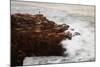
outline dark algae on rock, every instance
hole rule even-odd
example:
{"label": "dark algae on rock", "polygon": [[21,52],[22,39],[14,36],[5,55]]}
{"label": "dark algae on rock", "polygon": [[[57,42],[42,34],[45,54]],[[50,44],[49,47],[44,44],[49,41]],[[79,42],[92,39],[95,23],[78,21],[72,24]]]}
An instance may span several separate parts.
{"label": "dark algae on rock", "polygon": [[29,15],[31,14],[25,14],[15,13],[17,14],[12,14],[11,17],[11,66],[21,66],[23,65],[23,61],[25,57],[32,56],[64,56],[64,51],[66,51],[66,50],[60,42],[65,39],[67,38],[67,39],[71,40],[72,36],[73,35],[69,32],[66,32],[66,33],[63,31],[68,30],[69,26],[70,25],[63,24],[59,25],[57,24],[53,21],[48,20],[45,16],[42,15],[44,14]]}

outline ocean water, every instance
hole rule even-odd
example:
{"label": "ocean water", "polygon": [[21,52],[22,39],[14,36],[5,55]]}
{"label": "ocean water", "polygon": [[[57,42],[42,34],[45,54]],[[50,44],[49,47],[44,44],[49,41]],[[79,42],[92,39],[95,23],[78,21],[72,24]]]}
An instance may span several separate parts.
{"label": "ocean water", "polygon": [[[24,62],[23,65],[34,65],[45,64],[60,63],[78,62],[91,61],[95,61],[95,15],[86,15],[75,13],[77,14],[73,13],[70,13],[66,7],[67,10],[62,10],[46,7],[39,7],[32,5],[34,6],[30,6],[14,4],[12,2],[11,11],[12,15],[14,13],[25,13],[34,14],[32,15],[39,13],[39,10],[41,14],[45,14],[43,15],[45,16],[50,20],[54,21],[58,24],[66,24],[70,26],[69,30],[65,31],[65,32],[69,31],[72,32],[73,38],[72,36],[72,40],[67,40],[67,39],[62,41],[63,47],[67,49],[68,50],[64,53],[67,54],[69,55],[67,56],[60,56],[62,57],[56,56],[50,56],[46,57],[48,56],[34,57],[26,57],[23,62]],[[80,33],[80,35],[75,35],[76,32]],[[92,13],[95,11],[91,12]],[[70,6],[69,8],[71,8]],[[62,7],[61,9],[63,9]],[[72,30],[73,29],[75,30]]]}

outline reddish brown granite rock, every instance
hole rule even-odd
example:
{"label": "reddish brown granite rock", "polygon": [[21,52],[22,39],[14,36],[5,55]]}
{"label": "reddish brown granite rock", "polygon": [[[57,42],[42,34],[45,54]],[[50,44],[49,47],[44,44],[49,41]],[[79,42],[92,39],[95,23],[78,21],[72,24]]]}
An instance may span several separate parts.
{"label": "reddish brown granite rock", "polygon": [[70,26],[65,24],[59,25],[54,22],[49,20],[41,14],[32,15],[28,14],[22,14],[16,13],[18,14],[12,14],[11,17],[11,65],[13,66],[18,65],[22,65],[23,63],[23,61],[24,57],[29,56],[62,56],[64,55],[64,51],[66,51],[66,50],[60,42],[65,39],[68,38],[66,39],[70,39],[72,38],[72,34],[69,32],[66,33],[63,31],[68,30],[69,27]]}

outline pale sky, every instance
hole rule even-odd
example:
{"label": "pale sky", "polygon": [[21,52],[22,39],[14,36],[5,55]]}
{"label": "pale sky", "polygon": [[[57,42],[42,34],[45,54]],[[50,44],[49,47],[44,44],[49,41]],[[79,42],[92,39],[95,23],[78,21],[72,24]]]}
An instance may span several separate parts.
{"label": "pale sky", "polygon": [[52,2],[61,3],[65,3],[76,4],[80,4],[91,5],[95,5],[95,0],[17,0],[20,1],[34,1],[47,2]]}

